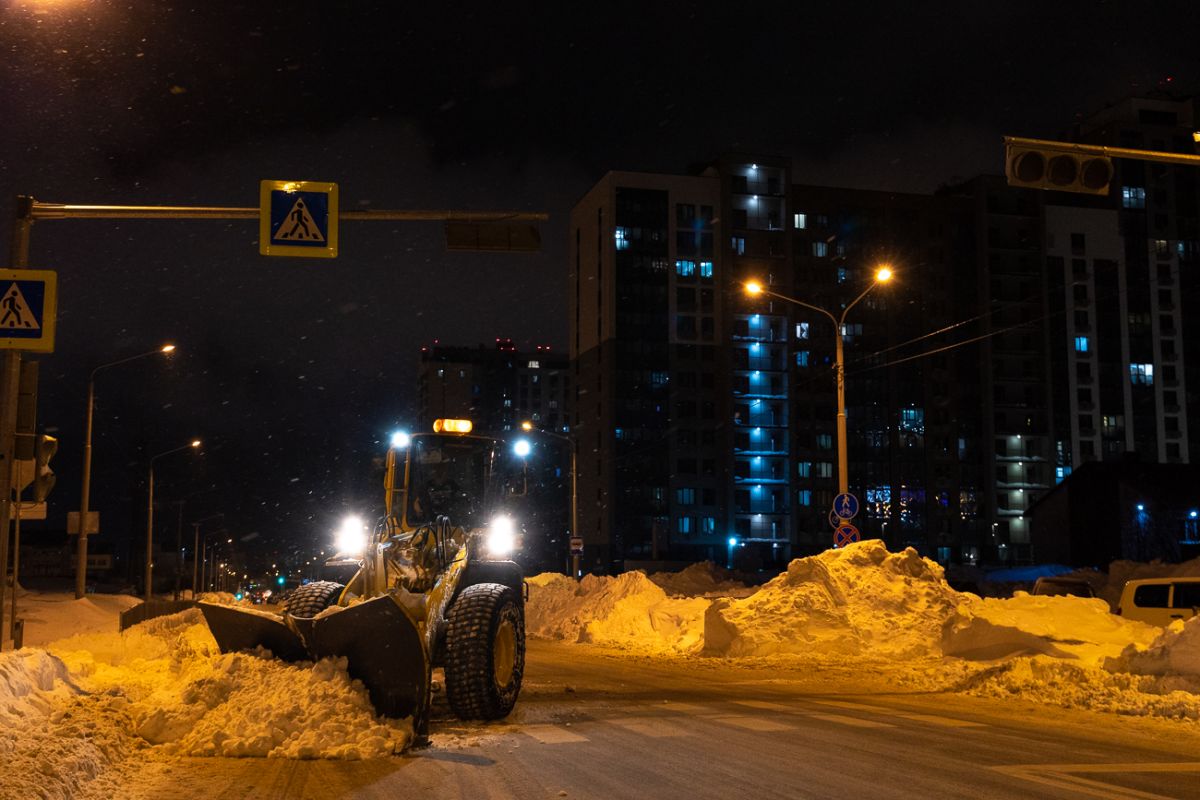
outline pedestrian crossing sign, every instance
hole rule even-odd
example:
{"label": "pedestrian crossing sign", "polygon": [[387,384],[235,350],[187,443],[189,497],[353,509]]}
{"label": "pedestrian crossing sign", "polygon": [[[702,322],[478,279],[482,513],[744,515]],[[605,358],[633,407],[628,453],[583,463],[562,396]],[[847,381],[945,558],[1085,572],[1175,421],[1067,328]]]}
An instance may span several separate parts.
{"label": "pedestrian crossing sign", "polygon": [[333,258],[337,256],[338,214],[338,184],[307,181],[275,181],[263,180],[260,185],[260,253],[264,255]]}
{"label": "pedestrian crossing sign", "polygon": [[35,352],[53,352],[56,326],[56,272],[45,270],[0,270],[0,349],[20,350]]}

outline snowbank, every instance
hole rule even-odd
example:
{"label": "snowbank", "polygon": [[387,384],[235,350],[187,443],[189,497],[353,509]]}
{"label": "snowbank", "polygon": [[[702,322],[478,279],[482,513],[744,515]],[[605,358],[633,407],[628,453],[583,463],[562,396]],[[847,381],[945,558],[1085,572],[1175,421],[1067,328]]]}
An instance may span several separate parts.
{"label": "snowbank", "polygon": [[[142,602],[138,598],[126,595],[89,594],[77,601],[73,593],[51,592],[32,592],[21,589],[18,598],[18,616],[24,620],[24,645],[29,646],[40,646],[60,638],[78,633],[107,632],[116,631],[118,614]],[[6,611],[10,610],[6,603]]]}
{"label": "snowbank", "polygon": [[1112,671],[1121,671],[1147,675],[1180,675],[1192,677],[1200,685],[1200,616],[1186,621],[1177,620],[1165,629],[1153,628],[1159,635],[1144,649],[1132,644],[1117,657],[1109,660],[1105,667]]}
{"label": "snowbank", "polygon": [[704,596],[733,596],[744,597],[757,591],[757,587],[749,587],[744,583],[735,579],[730,571],[718,566],[710,561],[690,565],[678,573],[660,572],[649,575],[649,579],[665,591],[668,595],[693,597]]}
{"label": "snowbank", "polygon": [[154,619],[120,633],[86,634],[57,641],[45,648],[0,653],[0,760],[5,766],[0,778],[0,799],[37,797],[66,798],[77,796],[85,785],[94,792],[116,778],[129,754],[148,748],[174,755],[346,759],[377,758],[402,751],[411,739],[411,721],[377,717],[362,684],[349,678],[344,659],[324,659],[315,663],[287,664],[261,654],[221,654],[197,609]]}
{"label": "snowbank", "polygon": [[889,553],[882,542],[872,539],[790,562],[787,571],[761,587],[754,595],[741,600],[715,600],[705,618],[704,651],[709,654],[729,656],[761,656],[777,654],[864,655],[895,657],[938,655],[943,623],[956,608],[961,595],[947,585],[941,567],[910,548],[898,554]]}
{"label": "snowbank", "polygon": [[642,572],[633,571],[615,577],[589,576],[578,582],[558,573],[547,573],[530,579],[530,600],[526,608],[526,630],[529,635],[580,642],[588,642],[647,652],[694,652],[701,646],[707,600],[671,598]]}
{"label": "snowbank", "polygon": [[1148,645],[1160,632],[1160,628],[1113,615],[1103,599],[1068,596],[1035,596],[1018,591],[1013,597],[1005,599],[983,598],[966,595],[946,624],[942,641],[942,652],[947,655],[977,660],[989,660],[1022,655],[1043,654],[1059,658],[1079,660],[1098,667],[1105,658],[1118,655],[1129,645]]}

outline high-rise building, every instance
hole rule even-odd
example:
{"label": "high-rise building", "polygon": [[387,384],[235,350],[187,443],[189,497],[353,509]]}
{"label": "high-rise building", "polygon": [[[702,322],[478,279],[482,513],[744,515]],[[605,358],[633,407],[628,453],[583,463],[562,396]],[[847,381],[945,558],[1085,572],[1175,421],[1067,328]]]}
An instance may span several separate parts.
{"label": "high-rise building", "polygon": [[[580,518],[589,567],[611,568],[647,559],[736,561],[743,566],[770,566],[832,544],[829,510],[837,488],[835,322],[871,283],[874,269],[886,263],[896,271],[895,285],[877,286],[849,311],[843,326],[850,490],[861,500],[856,526],[893,547],[912,546],[943,562],[1025,562],[1038,559],[1027,513],[1037,500],[1088,460],[1137,459],[1186,464],[1200,427],[1187,422],[1200,400],[1186,392],[1190,370],[1200,369],[1200,329],[1192,333],[1183,312],[1200,288],[1200,186],[1193,169],[1120,160],[1109,198],[1010,188],[1001,176],[982,176],[930,196],[794,185],[788,160],[766,156],[726,156],[695,176],[611,172],[592,188],[571,214],[571,367],[574,384],[573,428],[580,448]],[[1079,124],[1077,138],[1122,146],[1192,152],[1192,103],[1131,99]],[[751,279],[794,301],[745,295],[742,284]]]}

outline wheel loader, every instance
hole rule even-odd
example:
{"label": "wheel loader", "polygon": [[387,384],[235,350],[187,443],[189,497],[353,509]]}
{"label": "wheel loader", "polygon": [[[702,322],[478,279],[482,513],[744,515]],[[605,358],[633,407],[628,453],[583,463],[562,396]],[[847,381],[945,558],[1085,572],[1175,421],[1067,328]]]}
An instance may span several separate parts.
{"label": "wheel loader", "polygon": [[282,615],[208,603],[199,604],[222,653],[263,647],[287,661],[313,660],[330,656],[346,656],[350,676],[363,682],[378,713],[388,717],[412,717],[419,736],[427,731],[432,668],[443,666],[448,704],[459,718],[489,720],[505,717],[513,708],[521,688],[525,649],[524,603],[526,595],[521,568],[510,558],[516,534],[513,520],[502,512],[516,488],[502,470],[498,441],[471,434],[469,420],[437,420],[432,434],[396,435],[386,461],[384,515],[372,529],[353,519],[339,531],[334,564],[357,563],[358,570],[346,584],[320,580],[300,586],[287,598]]}

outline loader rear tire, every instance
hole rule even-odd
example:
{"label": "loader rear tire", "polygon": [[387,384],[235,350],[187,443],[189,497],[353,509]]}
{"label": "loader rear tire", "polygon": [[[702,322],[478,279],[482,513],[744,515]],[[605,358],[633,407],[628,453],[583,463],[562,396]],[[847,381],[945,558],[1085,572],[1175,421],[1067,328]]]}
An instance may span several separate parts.
{"label": "loader rear tire", "polygon": [[521,686],[525,656],[525,630],[523,609],[519,597],[512,588],[497,583],[482,583],[469,586],[462,591],[449,612],[445,662],[446,694],[451,708],[460,719],[493,720],[507,716],[515,705]]}
{"label": "loader rear tire", "polygon": [[315,581],[304,585],[293,591],[284,605],[284,612],[294,617],[307,618],[314,617],[327,608],[335,604],[344,588],[342,584],[330,581]]}

